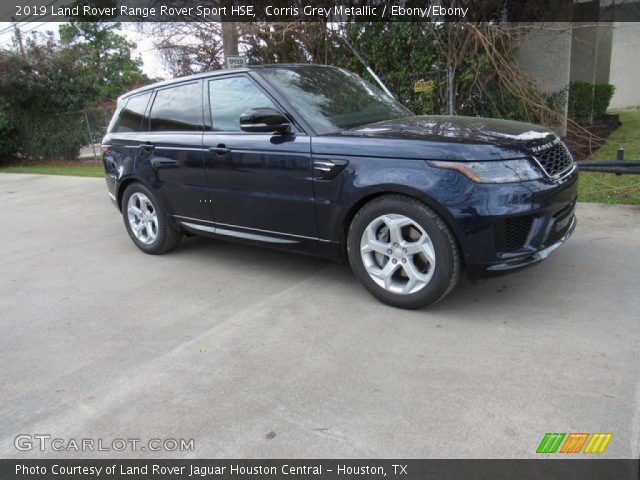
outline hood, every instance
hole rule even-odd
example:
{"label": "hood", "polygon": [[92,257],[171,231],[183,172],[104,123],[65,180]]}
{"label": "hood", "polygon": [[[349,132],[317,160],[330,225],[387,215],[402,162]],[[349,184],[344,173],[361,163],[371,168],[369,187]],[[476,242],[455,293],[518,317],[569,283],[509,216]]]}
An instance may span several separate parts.
{"label": "hood", "polygon": [[[531,124],[506,120],[457,116],[413,116],[375,123],[344,131],[331,135],[338,144],[347,145],[339,139],[359,137],[378,149],[379,155],[400,158],[417,158],[429,160],[454,160],[458,161],[487,160],[497,160],[530,156],[543,145],[557,141],[558,137],[545,127]],[[356,154],[351,151],[343,154]]]}

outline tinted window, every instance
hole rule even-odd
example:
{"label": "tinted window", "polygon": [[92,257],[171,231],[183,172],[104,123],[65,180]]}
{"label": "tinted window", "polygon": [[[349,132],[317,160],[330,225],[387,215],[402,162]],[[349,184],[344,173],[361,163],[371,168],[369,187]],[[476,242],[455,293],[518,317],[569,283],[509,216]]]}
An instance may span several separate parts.
{"label": "tinted window", "polygon": [[136,132],[140,131],[147,104],[151,95],[150,92],[131,97],[125,101],[126,103],[121,112],[113,130],[115,132]]}
{"label": "tinted window", "polygon": [[328,133],[353,128],[372,123],[412,115],[412,113],[398,102],[364,80],[357,75],[343,69],[300,66],[294,67],[264,68],[259,72],[278,88],[282,94],[319,133]]}
{"label": "tinted window", "polygon": [[153,103],[150,114],[150,131],[199,131],[203,129],[202,110],[201,83],[192,83],[174,87],[166,88],[158,91]]}
{"label": "tinted window", "polygon": [[209,87],[210,103],[212,114],[213,131],[241,131],[239,120],[240,115],[251,109],[264,107],[277,108],[273,103],[260,89],[253,81],[246,77],[234,77],[214,80],[209,82]]}

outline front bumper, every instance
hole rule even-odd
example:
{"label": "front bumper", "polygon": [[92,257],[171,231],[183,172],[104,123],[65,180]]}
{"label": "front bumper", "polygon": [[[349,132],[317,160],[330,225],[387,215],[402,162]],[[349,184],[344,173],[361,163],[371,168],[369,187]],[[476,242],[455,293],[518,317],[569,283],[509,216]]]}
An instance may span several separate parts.
{"label": "front bumper", "polygon": [[474,278],[517,269],[538,263],[543,260],[569,238],[576,226],[575,209],[576,205],[578,172],[574,171],[561,181],[552,182],[543,180],[508,184],[476,184],[457,172],[455,197],[451,194],[444,206],[453,217],[452,227],[459,241],[464,257],[467,276]]}
{"label": "front bumper", "polygon": [[492,272],[505,272],[531,266],[536,264],[547,258],[549,254],[565,243],[567,239],[571,236],[575,229],[577,222],[575,215],[573,213],[569,226],[557,242],[545,248],[525,257],[517,258],[501,263],[490,265],[486,268],[487,271]]}

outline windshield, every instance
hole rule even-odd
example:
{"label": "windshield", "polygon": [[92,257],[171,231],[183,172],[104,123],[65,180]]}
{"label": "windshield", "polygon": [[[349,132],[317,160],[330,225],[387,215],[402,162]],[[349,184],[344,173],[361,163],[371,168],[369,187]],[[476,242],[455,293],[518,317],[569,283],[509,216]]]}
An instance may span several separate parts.
{"label": "windshield", "polygon": [[413,115],[409,110],[377,88],[368,83],[355,74],[342,69],[299,66],[294,67],[270,68],[261,69],[260,73],[270,81],[317,132],[323,134],[349,129],[376,122]]}

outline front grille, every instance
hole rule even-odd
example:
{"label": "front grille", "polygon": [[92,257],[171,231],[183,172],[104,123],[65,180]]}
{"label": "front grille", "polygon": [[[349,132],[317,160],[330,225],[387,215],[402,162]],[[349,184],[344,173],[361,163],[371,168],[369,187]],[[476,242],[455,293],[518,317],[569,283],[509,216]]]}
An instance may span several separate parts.
{"label": "front grille", "polygon": [[536,158],[544,170],[550,177],[554,177],[560,175],[571,167],[573,163],[573,161],[566,147],[560,143],[549,148],[537,154]]}
{"label": "front grille", "polygon": [[502,240],[502,246],[501,250],[505,252],[511,252],[523,248],[530,232],[533,221],[533,216],[519,216],[517,217],[511,217],[504,219],[504,236]]}

